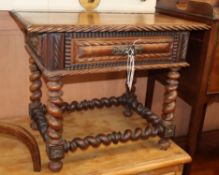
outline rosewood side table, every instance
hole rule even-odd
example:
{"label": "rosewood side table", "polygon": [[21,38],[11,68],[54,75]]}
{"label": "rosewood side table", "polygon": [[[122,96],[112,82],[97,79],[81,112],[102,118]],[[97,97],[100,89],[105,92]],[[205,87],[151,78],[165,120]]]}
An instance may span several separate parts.
{"label": "rosewood side table", "polygon": [[[30,55],[31,84],[30,89],[31,93],[29,109],[32,120],[32,126],[36,126],[45,140],[48,156],[50,160],[49,164],[49,168],[54,171],[59,171],[62,167],[62,161],[65,152],[76,150],[78,148],[85,149],[90,146],[97,147],[101,144],[108,145],[112,143],[125,142],[132,140],[146,139],[150,136],[154,136],[159,135],[161,138],[159,142],[161,149],[167,149],[170,145],[169,138],[173,136],[175,128],[173,122],[176,101],[179,73],[180,68],[185,67],[189,65],[185,60],[190,32],[198,30],[208,30],[210,27],[206,24],[180,19],[159,14],[134,14],[85,12],[81,13],[71,12],[43,12],[13,11],[11,14],[21,27],[25,33],[26,39],[26,47]],[[127,67],[127,51],[134,44],[135,54],[135,70],[168,69],[169,71],[166,78],[166,89],[163,106],[163,113],[161,118],[153,113],[142,104],[137,101],[134,91],[128,91],[119,97],[104,98],[100,99],[86,100],[79,102],[74,101],[69,104],[62,101],[62,78],[66,76],[76,76],[80,74],[84,74],[114,72],[126,71]],[[113,105],[124,105],[125,109],[124,116],[131,116],[133,110],[145,119],[149,124],[145,129],[137,128],[133,131],[128,129],[123,132],[115,132],[108,134],[100,134],[96,136],[88,136],[84,138],[76,138],[71,141],[64,140],[62,136],[63,127],[63,112],[112,106]],[[41,74],[46,81],[48,89],[48,103],[45,108],[41,102]]]}

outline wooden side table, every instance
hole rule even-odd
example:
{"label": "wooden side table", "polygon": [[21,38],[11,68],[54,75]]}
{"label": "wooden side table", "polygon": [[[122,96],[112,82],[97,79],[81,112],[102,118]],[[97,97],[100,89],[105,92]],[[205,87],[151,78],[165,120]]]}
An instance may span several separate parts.
{"label": "wooden side table", "polygon": [[[91,146],[98,147],[102,144],[104,145],[122,143],[132,140],[146,139],[150,136],[154,136],[158,135],[162,138],[159,142],[162,149],[167,149],[170,145],[169,138],[174,136],[175,126],[172,122],[174,115],[177,92],[179,73],[180,68],[189,66],[185,60],[190,31],[207,30],[210,28],[208,25],[196,22],[184,20],[159,14],[135,14],[84,12],[83,13],[69,12],[30,12],[14,11],[11,14],[25,32],[26,36],[26,47],[30,55],[31,84],[30,89],[31,92],[30,115],[33,121],[32,126],[36,126],[45,140],[49,159],[49,168],[54,171],[59,171],[62,167],[62,160],[65,152],[74,151],[78,148],[82,149],[86,149]],[[62,78],[66,76],[76,76],[80,74],[84,74],[114,72],[126,71],[127,67],[127,51],[132,47],[135,51],[135,70],[169,69],[166,80],[166,89],[163,106],[163,113],[161,118],[153,113],[142,104],[137,101],[134,91],[128,91],[119,97],[104,98],[100,99],[86,100],[79,102],[74,101],[68,104],[62,100]],[[69,142],[62,137],[63,127],[63,112],[113,106],[122,105],[125,107],[124,115],[128,117],[132,115],[133,110],[150,123],[145,129],[137,128],[133,130],[127,129],[123,132],[113,132],[109,134],[99,134],[96,136],[88,136],[84,138],[75,138]],[[41,102],[41,74],[46,79],[48,90],[48,103],[45,109]]]}

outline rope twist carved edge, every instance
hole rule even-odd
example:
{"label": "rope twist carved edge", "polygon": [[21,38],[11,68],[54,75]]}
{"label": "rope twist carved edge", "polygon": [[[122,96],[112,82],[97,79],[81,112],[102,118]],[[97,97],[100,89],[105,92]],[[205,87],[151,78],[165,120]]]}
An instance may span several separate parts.
{"label": "rope twist carved edge", "polygon": [[201,30],[209,30],[210,28],[210,26],[201,24],[200,25],[196,24],[197,25],[193,25],[185,26],[187,25],[163,26],[149,25],[145,26],[127,25],[106,25],[102,26],[94,25],[93,26],[89,25],[68,25],[58,26],[54,25],[36,26],[31,26],[27,28],[27,31],[30,32],[41,32],[39,33],[46,32],[119,32],[138,31],[182,31]]}

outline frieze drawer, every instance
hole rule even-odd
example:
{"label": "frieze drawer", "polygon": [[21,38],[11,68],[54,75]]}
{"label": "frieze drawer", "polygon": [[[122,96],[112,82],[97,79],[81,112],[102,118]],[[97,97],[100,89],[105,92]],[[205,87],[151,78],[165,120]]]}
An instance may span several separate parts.
{"label": "frieze drawer", "polygon": [[130,47],[134,45],[136,52],[136,59],[157,59],[168,60],[172,58],[173,41],[173,37],[167,36],[160,37],[156,36],[154,37],[132,38],[127,39],[119,38],[110,38],[92,39],[88,40],[86,39],[72,39],[72,48],[71,53],[72,63],[84,63],[93,62],[106,61],[127,60],[127,53]]}
{"label": "frieze drawer", "polygon": [[136,65],[141,65],[157,63],[165,63],[185,61],[186,54],[189,37],[189,32],[125,32],[109,33],[105,32],[101,33],[95,33],[89,33],[89,35],[86,33],[65,33],[65,68],[73,70],[82,69],[100,68],[122,66],[126,66],[127,55],[127,51],[131,45],[135,44],[136,56]]}
{"label": "frieze drawer", "polygon": [[75,70],[96,69],[96,68],[100,69],[108,67],[126,67],[127,51],[134,43],[136,52],[136,65],[160,64],[167,63],[180,62],[185,61],[189,36],[189,31],[161,32],[145,32],[118,32],[88,33],[84,32],[72,33],[54,33],[30,34],[28,38],[28,45],[32,47],[35,52],[38,56],[41,63],[47,70]]}

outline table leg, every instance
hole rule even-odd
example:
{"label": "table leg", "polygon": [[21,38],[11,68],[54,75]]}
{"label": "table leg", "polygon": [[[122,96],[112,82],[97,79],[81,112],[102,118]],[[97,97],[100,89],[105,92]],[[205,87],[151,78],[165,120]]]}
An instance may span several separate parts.
{"label": "table leg", "polygon": [[152,75],[151,71],[149,71],[148,76],[147,85],[146,98],[145,102],[145,106],[150,109],[152,108],[153,99],[155,84],[155,80]]}
{"label": "table leg", "polygon": [[132,106],[131,108],[131,103],[128,101],[133,99],[130,97],[134,94],[132,92],[128,92],[128,89],[126,93],[126,94],[127,98],[126,96],[127,100],[127,101],[124,107],[125,107],[124,111],[123,112],[124,116],[126,117],[130,117],[133,115]]}
{"label": "table leg", "polygon": [[59,77],[48,78],[47,86],[48,88],[48,94],[47,115],[48,127],[47,134],[48,132],[47,150],[48,156],[50,160],[49,164],[49,168],[53,171],[57,171],[61,170],[62,166],[63,165],[62,160],[64,157],[64,142],[62,137],[63,125],[62,121],[63,119],[63,112],[61,109],[61,105],[63,102],[61,98],[62,94],[61,87],[62,89],[62,85],[61,78]]}
{"label": "table leg", "polygon": [[165,126],[165,130],[166,130],[160,141],[161,149],[167,150],[170,145],[169,139],[172,134],[168,131],[172,132],[174,126],[172,122],[173,122],[175,109],[176,107],[177,92],[178,84],[179,83],[178,80],[180,76],[179,72],[178,72],[180,68],[171,68],[167,76],[167,83],[165,87],[165,91],[163,107],[162,118],[164,123],[162,124]]}
{"label": "table leg", "polygon": [[[206,115],[207,105],[208,105],[206,100],[201,98],[202,99],[197,99],[195,103],[192,106],[192,110],[191,115],[190,124],[188,132],[188,140],[186,146],[186,150],[190,155],[193,159],[195,156],[195,154],[199,145],[201,138],[202,131],[204,123],[205,115]],[[192,164],[186,164],[183,173],[183,175],[189,175],[191,171]]]}
{"label": "table leg", "polygon": [[124,116],[127,117],[131,117],[133,114],[132,107],[132,103],[133,99],[136,99],[135,91],[136,89],[135,85],[136,83],[136,76],[133,81],[133,83],[131,91],[128,89],[128,86],[126,86],[126,94],[125,92],[126,99],[126,103],[125,108],[123,112]]}
{"label": "table leg", "polygon": [[30,57],[29,61],[30,67],[30,71],[31,73],[29,78],[30,82],[30,93],[31,91],[30,99],[29,110],[29,114],[31,118],[31,128],[35,130],[37,127],[36,121],[34,121],[33,112],[34,109],[39,108],[42,106],[41,101],[42,94],[41,89],[42,84],[41,79],[41,72],[38,68],[38,67],[33,59]]}

